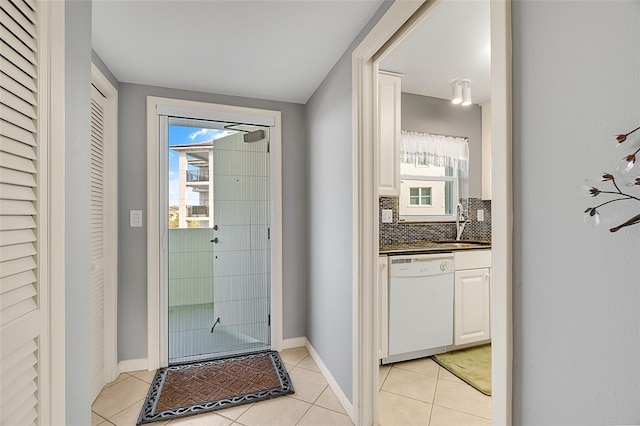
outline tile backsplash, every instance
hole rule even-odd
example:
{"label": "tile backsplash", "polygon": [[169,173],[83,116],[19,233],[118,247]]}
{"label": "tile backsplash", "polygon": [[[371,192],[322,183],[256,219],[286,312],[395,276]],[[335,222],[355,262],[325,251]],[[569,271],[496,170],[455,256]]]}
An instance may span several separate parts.
{"label": "tile backsplash", "polygon": [[[379,239],[379,244],[384,245],[418,241],[452,239],[456,239],[456,228],[455,223],[436,222],[432,223],[411,223],[399,222],[399,199],[395,197],[379,197],[379,224],[380,228]],[[463,240],[491,240],[491,201],[470,197],[469,202],[470,221],[466,225],[461,238]],[[382,209],[391,209],[393,213],[393,223],[382,223]],[[484,210],[484,222],[478,222],[476,216],[478,210]]]}

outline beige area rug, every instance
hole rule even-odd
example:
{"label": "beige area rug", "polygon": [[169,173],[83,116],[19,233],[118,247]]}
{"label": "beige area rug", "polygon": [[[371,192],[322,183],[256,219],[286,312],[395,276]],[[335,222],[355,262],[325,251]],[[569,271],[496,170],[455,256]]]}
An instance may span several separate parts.
{"label": "beige area rug", "polygon": [[491,344],[469,348],[432,356],[432,359],[444,368],[481,392],[486,395],[491,396]]}

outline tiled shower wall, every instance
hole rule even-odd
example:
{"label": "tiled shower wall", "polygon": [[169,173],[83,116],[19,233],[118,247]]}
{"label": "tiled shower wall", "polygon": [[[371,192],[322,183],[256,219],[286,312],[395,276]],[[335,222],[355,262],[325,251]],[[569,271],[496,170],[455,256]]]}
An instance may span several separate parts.
{"label": "tiled shower wall", "polygon": [[[399,222],[399,199],[395,197],[379,197],[379,224],[380,228],[379,241],[381,245],[418,241],[452,239],[456,239],[456,228],[455,223],[445,223],[441,222],[435,223],[409,223]],[[466,225],[461,237],[462,240],[491,240],[491,201],[474,198],[469,198],[469,221]],[[393,209],[393,223],[381,223],[381,213],[382,209]],[[484,210],[485,219],[482,223],[477,221],[477,210]]]}

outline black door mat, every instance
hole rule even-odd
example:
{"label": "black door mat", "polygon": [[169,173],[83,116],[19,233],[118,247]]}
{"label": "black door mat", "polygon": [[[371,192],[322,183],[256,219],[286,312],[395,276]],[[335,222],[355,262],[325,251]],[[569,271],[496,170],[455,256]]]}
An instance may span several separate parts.
{"label": "black door mat", "polygon": [[293,385],[281,359],[276,351],[263,351],[254,353],[200,362],[170,366],[157,371],[138,418],[137,425],[204,413],[240,405],[269,399],[294,393]]}

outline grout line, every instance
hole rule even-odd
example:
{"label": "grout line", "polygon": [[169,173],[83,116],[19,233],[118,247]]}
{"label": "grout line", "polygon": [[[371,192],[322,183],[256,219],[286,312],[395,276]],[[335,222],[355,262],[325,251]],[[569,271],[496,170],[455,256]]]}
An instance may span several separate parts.
{"label": "grout line", "polygon": [[[299,425],[302,420],[308,413],[314,405],[312,402],[304,413],[296,423],[296,426]],[[299,400],[299,401],[306,402],[306,401]]]}
{"label": "grout line", "polygon": [[92,409],[91,412],[93,414],[94,414],[100,418],[102,420],[99,423],[99,424],[104,422],[105,421],[109,421],[106,418],[100,415]]}
{"label": "grout line", "polygon": [[433,408],[435,404],[435,399],[438,388],[438,386],[440,379],[439,372],[440,374],[440,368],[443,368],[439,366],[438,372],[436,376],[436,384],[434,389],[433,398],[431,404],[429,416],[429,425],[431,425],[431,423],[433,412]]}
{"label": "grout line", "polygon": [[[313,404],[317,406],[317,407],[326,409],[333,412],[343,415],[348,416],[345,412],[340,412],[333,409],[322,406],[315,403]],[[316,400],[316,403],[324,393],[325,392],[329,389],[330,390],[333,392],[333,390],[331,390],[330,386],[327,386],[325,389]]]}
{"label": "grout line", "polygon": [[[328,383],[325,387],[318,395],[314,400],[312,403],[312,405],[316,405],[316,403],[320,397],[326,390],[329,386],[328,387]],[[320,407],[322,408],[324,408],[325,407]],[[321,406],[317,406],[319,407]]]}
{"label": "grout line", "polygon": [[[149,383],[142,379],[134,375],[130,375],[130,377],[132,377],[141,382],[150,387],[151,385],[151,383]],[[146,396],[145,397],[146,399]]]}
{"label": "grout line", "polygon": [[456,409],[450,407],[433,404],[434,406],[438,406],[440,408],[446,409],[452,411],[453,411],[470,416],[480,419],[487,420],[491,421],[492,419],[467,412]]}
{"label": "grout line", "polygon": [[408,399],[413,401],[420,402],[426,404],[433,405],[433,404],[427,401],[422,400],[410,397],[406,395],[401,394],[394,392],[386,390],[380,390],[380,392],[384,392],[388,393]]}
{"label": "grout line", "polygon": [[383,377],[381,383],[379,378],[378,380],[379,382],[378,385],[378,389],[379,393],[381,391],[384,384],[389,376],[390,373],[392,368],[393,368],[393,364],[391,367],[389,367]]}

